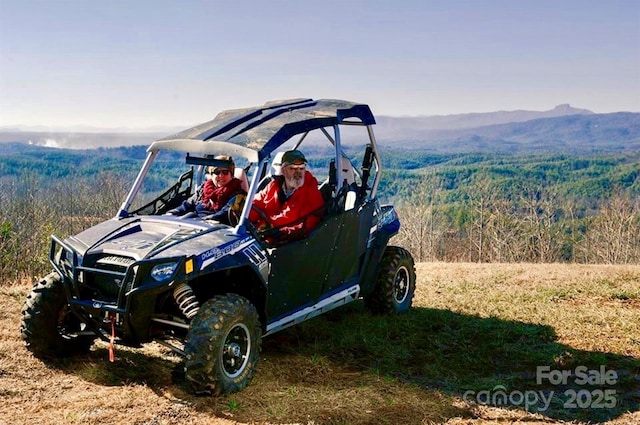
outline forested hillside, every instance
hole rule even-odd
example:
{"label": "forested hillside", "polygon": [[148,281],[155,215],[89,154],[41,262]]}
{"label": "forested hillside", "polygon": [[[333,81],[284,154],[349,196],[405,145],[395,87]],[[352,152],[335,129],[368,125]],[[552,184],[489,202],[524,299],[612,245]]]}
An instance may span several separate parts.
{"label": "forested hillside", "polygon": [[[466,153],[436,154],[425,151],[383,147],[381,156],[384,172],[380,187],[380,196],[383,200],[397,202],[415,195],[417,185],[427,180],[439,191],[446,193],[445,202],[451,203],[460,201],[468,191],[478,186],[479,179],[491,185],[496,196],[509,199],[522,192],[523,188],[550,190],[564,198],[574,198],[584,205],[585,210],[593,209],[602,199],[606,199],[616,190],[627,191],[635,197],[640,191],[640,151],[584,155],[551,154],[543,155],[518,155],[494,153]],[[43,185],[53,185],[58,178],[91,179],[109,172],[123,181],[132,181],[146,156],[146,146],[137,146],[81,150],[55,149],[19,143],[5,143],[0,151],[0,179],[6,181],[18,179],[26,174],[33,173],[43,178]],[[163,176],[158,176],[158,191],[171,183],[171,176],[185,169],[183,155],[167,153],[163,158],[167,173],[163,181]],[[325,148],[306,152],[316,173],[322,175],[327,171],[321,168],[331,154]],[[348,148],[348,151],[362,150],[361,146]]]}
{"label": "forested hillside", "polygon": [[399,240],[422,261],[431,260],[495,262],[538,262],[637,263],[640,259],[640,180],[639,153],[584,157],[556,156],[461,158],[414,172],[394,170],[387,173],[384,190],[395,198],[404,219]]}
{"label": "forested hillside", "polygon": [[[381,117],[375,131],[381,148],[384,173],[378,190],[381,201],[397,204],[403,225],[395,242],[411,250],[417,260],[532,262],[567,261],[605,263],[637,263],[640,259],[640,214],[639,200],[640,114],[625,112],[602,114],[561,105],[549,111],[515,111],[435,117]],[[46,253],[50,233],[68,236],[115,213],[145,157],[147,144],[159,136],[151,133],[84,132],[25,132],[3,129],[0,135],[0,273],[37,274],[47,268]],[[182,156],[167,154],[159,159],[164,166],[153,170],[145,188],[148,195],[164,190],[186,167]],[[322,178],[326,177],[329,151],[305,147],[312,171]],[[56,149],[51,147],[88,147],[97,146],[110,146],[91,149]],[[363,150],[364,146],[348,146],[348,150]]]}
{"label": "forested hillside", "polygon": [[[384,174],[379,187],[380,200],[397,205],[403,225],[394,242],[410,249],[417,260],[532,262],[637,263],[640,259],[640,152],[582,155],[437,154],[423,151],[382,148]],[[55,149],[23,144],[3,144],[0,160],[0,273],[5,277],[23,274],[40,274],[48,268],[46,257],[51,233],[65,237],[115,214],[145,157],[146,147],[142,146],[80,150]],[[186,167],[180,155],[168,155],[149,190],[161,191]],[[311,170],[320,175],[327,172],[319,165],[326,163],[327,152],[309,150]]]}

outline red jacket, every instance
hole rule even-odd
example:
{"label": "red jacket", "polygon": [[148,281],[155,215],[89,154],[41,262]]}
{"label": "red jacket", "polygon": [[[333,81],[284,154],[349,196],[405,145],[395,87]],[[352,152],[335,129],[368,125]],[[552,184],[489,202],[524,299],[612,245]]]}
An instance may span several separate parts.
{"label": "red jacket", "polygon": [[[260,192],[256,194],[252,203],[267,215],[268,224],[278,229],[275,239],[290,241],[304,237],[320,223],[324,210],[324,200],[318,188],[317,180],[310,172],[306,171],[303,186],[294,191],[290,197],[286,198],[282,188],[284,180],[283,176],[277,176]],[[252,209],[248,218],[258,228],[265,226],[265,219],[256,211]]]}

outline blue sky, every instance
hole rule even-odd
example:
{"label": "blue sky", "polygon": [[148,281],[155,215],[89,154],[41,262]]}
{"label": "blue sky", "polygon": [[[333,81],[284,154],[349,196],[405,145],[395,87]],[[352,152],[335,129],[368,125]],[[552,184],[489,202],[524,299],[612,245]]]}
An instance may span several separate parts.
{"label": "blue sky", "polygon": [[261,104],[268,100],[300,97],[348,99],[369,104],[377,115],[442,115],[503,110],[547,110],[562,103],[599,112],[640,111],[640,0],[468,0],[369,0],[164,1],[0,0],[0,126],[47,126],[55,128],[77,126],[119,127],[186,126],[210,119],[220,110]]}

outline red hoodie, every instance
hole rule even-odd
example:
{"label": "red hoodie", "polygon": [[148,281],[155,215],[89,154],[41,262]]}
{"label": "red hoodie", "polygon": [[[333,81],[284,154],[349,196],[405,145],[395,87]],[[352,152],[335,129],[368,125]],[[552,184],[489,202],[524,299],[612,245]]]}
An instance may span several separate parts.
{"label": "red hoodie", "polygon": [[204,209],[215,212],[219,211],[224,207],[231,197],[237,194],[244,193],[241,187],[241,181],[237,178],[232,178],[226,185],[217,187],[212,179],[207,180],[204,185],[201,203],[203,205]]}

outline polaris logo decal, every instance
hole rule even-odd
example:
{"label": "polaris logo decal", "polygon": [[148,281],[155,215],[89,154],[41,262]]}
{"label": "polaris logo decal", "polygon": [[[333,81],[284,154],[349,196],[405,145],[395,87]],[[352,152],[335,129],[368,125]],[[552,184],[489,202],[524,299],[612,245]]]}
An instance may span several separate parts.
{"label": "polaris logo decal", "polygon": [[235,253],[253,243],[253,237],[247,237],[247,238],[240,240],[235,241],[223,246],[214,248],[205,252],[199,256],[202,263],[201,269],[203,269],[219,259],[225,256],[235,254]]}
{"label": "polaris logo decal", "polygon": [[241,252],[249,259],[249,261],[253,264],[259,269],[261,269],[266,265],[267,261],[267,257],[264,251],[256,244],[252,244]]}
{"label": "polaris logo decal", "polygon": [[121,241],[115,240],[109,242],[114,245],[119,245],[119,249],[124,250],[132,249],[135,250],[140,250],[147,249],[153,247],[154,243],[155,242],[143,240],[133,240]]}

